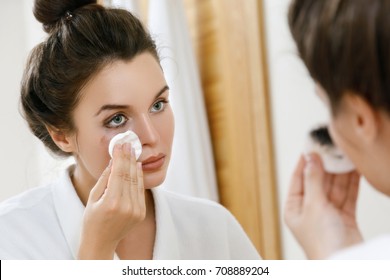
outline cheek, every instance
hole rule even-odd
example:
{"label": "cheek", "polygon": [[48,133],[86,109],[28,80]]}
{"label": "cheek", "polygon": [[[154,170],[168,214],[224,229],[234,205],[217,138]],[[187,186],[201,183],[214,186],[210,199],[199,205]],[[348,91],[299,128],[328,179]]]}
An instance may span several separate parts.
{"label": "cheek", "polygon": [[351,139],[350,131],[348,130],[348,126],[339,122],[332,120],[329,125],[329,131],[333,141],[334,141],[334,144],[338,147],[352,160],[355,158],[355,153],[353,148],[354,144],[354,139]]}
{"label": "cheek", "polygon": [[161,124],[159,125],[160,129],[160,134],[163,140],[163,142],[167,144],[171,147],[172,145],[174,134],[174,126],[175,126],[174,122],[174,118],[172,110],[169,108],[166,113],[163,119]]}
{"label": "cheek", "polygon": [[85,167],[94,177],[98,178],[109,163],[110,157],[108,151],[108,146],[111,139],[116,133],[112,132],[100,132],[96,130],[88,134],[84,133],[85,131],[79,135],[78,144],[79,149],[78,154],[79,159],[80,159]]}
{"label": "cheek", "polygon": [[108,155],[108,148],[110,140],[116,135],[111,133],[110,133],[108,134],[104,134],[104,135],[100,137],[99,146],[103,151],[105,149],[107,152]]}
{"label": "cheek", "polygon": [[132,128],[123,128],[125,129],[116,130],[118,129],[113,129],[105,130],[100,136],[98,145],[96,153],[97,152],[99,152],[99,155],[103,158],[108,162],[111,158],[109,154],[108,147],[109,149],[109,144],[112,138],[118,134],[123,133]]}
{"label": "cheek", "polygon": [[329,128],[329,132],[333,141],[336,146],[341,147],[343,144],[342,137],[339,132],[339,128],[336,123],[332,120],[330,120],[328,128]]}

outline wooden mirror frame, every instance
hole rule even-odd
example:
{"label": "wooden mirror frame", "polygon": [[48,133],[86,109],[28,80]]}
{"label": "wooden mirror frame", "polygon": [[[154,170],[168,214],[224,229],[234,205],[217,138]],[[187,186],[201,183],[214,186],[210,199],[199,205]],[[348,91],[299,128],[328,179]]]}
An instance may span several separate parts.
{"label": "wooden mirror frame", "polygon": [[184,0],[201,76],[212,139],[219,188],[220,202],[232,212],[239,221],[264,259],[281,259],[280,244],[279,219],[275,178],[269,100],[268,72],[266,58],[262,0]]}

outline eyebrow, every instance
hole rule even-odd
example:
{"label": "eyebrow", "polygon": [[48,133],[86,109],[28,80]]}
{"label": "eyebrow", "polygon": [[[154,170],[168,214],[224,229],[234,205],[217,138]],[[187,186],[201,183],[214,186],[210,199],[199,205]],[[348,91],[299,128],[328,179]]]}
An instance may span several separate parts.
{"label": "eyebrow", "polygon": [[[106,104],[101,107],[95,115],[96,116],[98,116],[102,111],[109,110],[116,110],[120,109],[123,110],[128,109],[132,106],[125,105],[111,104]],[[169,88],[168,85],[166,85],[156,94],[154,99],[156,99],[160,96],[166,91],[170,89]]]}

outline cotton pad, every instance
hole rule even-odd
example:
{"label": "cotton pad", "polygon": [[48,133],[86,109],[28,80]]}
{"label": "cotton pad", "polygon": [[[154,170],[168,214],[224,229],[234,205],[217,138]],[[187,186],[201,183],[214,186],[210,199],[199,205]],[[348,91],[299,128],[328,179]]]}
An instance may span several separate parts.
{"label": "cotton pad", "polygon": [[339,148],[335,146],[331,138],[326,126],[319,126],[319,127],[310,131],[307,138],[307,142],[305,146],[304,153],[307,154],[313,152],[319,154],[322,160],[325,171],[329,173],[337,174],[346,173],[350,172],[355,169],[354,165],[349,159]]}
{"label": "cotton pad", "polygon": [[142,146],[138,136],[133,131],[129,130],[125,132],[118,134],[112,138],[109,144],[109,153],[112,158],[113,149],[116,144],[132,143],[131,144],[131,145],[135,152],[136,159],[137,161],[142,152]]}

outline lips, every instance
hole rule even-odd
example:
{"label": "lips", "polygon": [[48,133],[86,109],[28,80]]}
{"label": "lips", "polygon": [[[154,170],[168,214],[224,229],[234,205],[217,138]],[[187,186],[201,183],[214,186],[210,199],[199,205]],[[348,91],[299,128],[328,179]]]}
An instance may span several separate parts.
{"label": "lips", "polygon": [[142,162],[142,167],[143,171],[154,171],[160,169],[163,165],[165,161],[165,156],[164,154],[160,154],[156,156],[152,156],[143,161]]}

